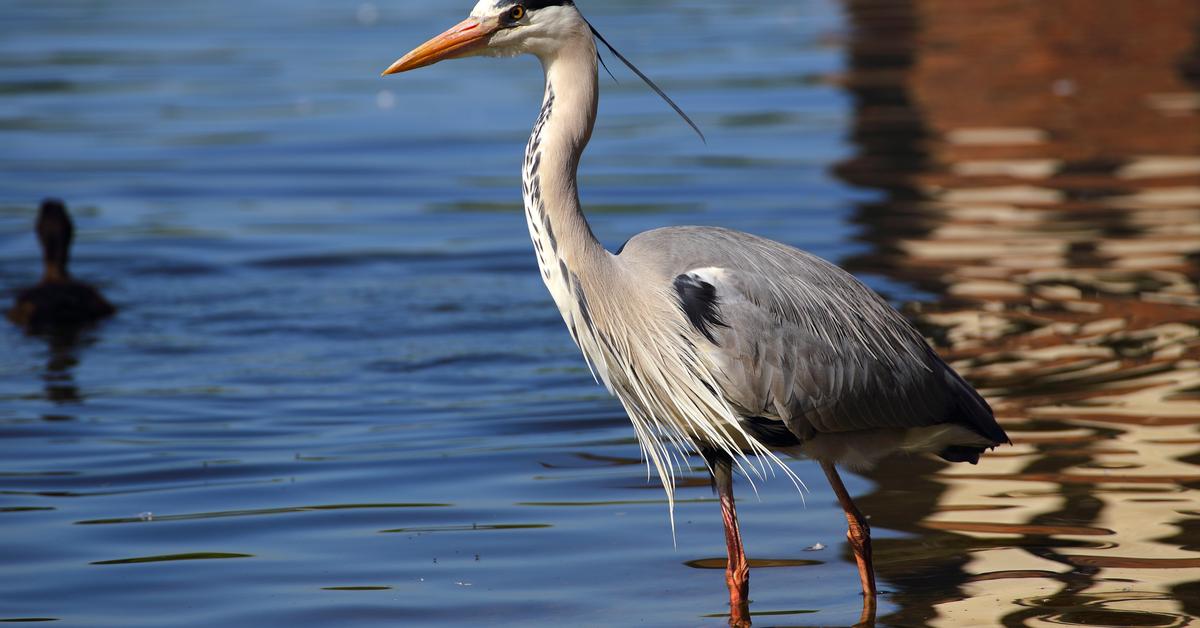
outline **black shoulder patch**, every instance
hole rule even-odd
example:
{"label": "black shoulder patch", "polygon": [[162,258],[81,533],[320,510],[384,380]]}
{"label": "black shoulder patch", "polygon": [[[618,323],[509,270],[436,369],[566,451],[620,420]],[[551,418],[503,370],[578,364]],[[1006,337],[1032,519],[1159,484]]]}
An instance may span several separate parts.
{"label": "black shoulder patch", "polygon": [[717,344],[711,330],[712,326],[728,327],[722,319],[718,310],[719,306],[719,300],[713,285],[703,281],[693,275],[681,274],[675,278],[673,284],[678,294],[681,308],[693,326],[711,342]]}

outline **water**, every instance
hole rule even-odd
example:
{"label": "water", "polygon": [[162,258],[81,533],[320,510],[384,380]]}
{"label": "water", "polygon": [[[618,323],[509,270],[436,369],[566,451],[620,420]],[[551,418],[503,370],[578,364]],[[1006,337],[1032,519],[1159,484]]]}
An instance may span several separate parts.
{"label": "water", "polygon": [[[648,480],[626,418],[590,377],[539,280],[518,203],[521,149],[541,98],[536,61],[465,60],[383,80],[377,73],[414,45],[463,17],[468,5],[402,2],[124,3],[9,0],[0,12],[0,282],[13,288],[37,279],[30,224],[37,199],[57,194],[73,205],[79,230],[74,268],[123,308],[118,318],[67,343],[0,329],[0,619],[53,619],[64,625],[723,625],[726,609],[720,515],[699,467],[683,484],[674,544],[661,489]],[[1182,625],[1199,615],[1195,424],[1200,413],[1196,301],[1197,147],[1195,7],[1181,1],[1136,14],[1009,11],[992,33],[959,11],[930,11],[923,1],[776,2],[610,2],[587,7],[589,17],[696,117],[709,138],[704,146],[631,76],[604,82],[600,122],[583,166],[583,197],[598,236],[613,249],[635,232],[667,224],[719,224],[770,236],[845,263],[910,312],[964,372],[984,388],[1016,442],[973,467],[902,458],[846,482],[873,520],[882,589],[878,621],[888,625]],[[852,625],[862,610],[841,513],[814,464],[793,463],[811,489],[804,503],[785,479],[739,488],[757,625]],[[1125,49],[1125,66],[1082,52],[1024,66],[989,56],[988,39],[1044,21],[1083,20],[1116,43],[1134,22],[1157,34]],[[1013,94],[969,103],[969,93]]]}

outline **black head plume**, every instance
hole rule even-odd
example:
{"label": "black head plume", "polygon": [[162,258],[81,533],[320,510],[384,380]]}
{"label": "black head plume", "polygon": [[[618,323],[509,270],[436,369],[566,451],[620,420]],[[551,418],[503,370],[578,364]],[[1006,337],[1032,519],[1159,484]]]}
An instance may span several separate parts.
{"label": "black head plume", "polygon": [[697,134],[706,144],[706,139],[703,133],[695,122],[653,81],[641,71],[612,45],[606,39],[593,25],[584,18],[594,36],[607,47],[610,52],[614,55],[642,80],[670,106]]}

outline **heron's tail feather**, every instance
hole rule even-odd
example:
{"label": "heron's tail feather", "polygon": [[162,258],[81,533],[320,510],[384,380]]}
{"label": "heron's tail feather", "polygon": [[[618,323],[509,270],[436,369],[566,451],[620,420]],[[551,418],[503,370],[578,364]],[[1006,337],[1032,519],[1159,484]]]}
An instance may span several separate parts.
{"label": "heron's tail feather", "polygon": [[987,402],[976,390],[951,368],[946,366],[944,371],[947,382],[952,392],[954,402],[951,405],[949,421],[963,425],[991,442],[990,447],[971,445],[950,445],[937,454],[947,461],[977,463],[979,457],[986,449],[1003,444],[1011,444],[1010,438],[996,420],[993,411]]}

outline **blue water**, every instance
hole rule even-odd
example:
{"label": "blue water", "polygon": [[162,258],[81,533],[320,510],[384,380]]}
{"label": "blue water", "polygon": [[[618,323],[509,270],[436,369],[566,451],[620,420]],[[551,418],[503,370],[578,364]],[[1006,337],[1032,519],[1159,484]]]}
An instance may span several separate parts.
{"label": "blue water", "polygon": [[[538,277],[519,207],[518,162],[541,95],[536,61],[469,60],[382,80],[379,72],[413,46],[458,20],[471,8],[451,2],[94,2],[9,0],[0,13],[0,286],[34,282],[38,268],[30,221],[41,196],[62,196],[77,214],[76,274],[98,284],[123,311],[67,348],[0,329],[0,566],[5,582],[0,618],[51,618],[77,626],[346,625],[722,625],[726,605],[723,572],[684,564],[724,556],[719,513],[700,470],[681,493],[676,546],[660,489],[648,478],[622,409],[592,382]],[[593,3],[589,16],[689,111],[709,135],[705,146],[627,71],[606,82],[596,138],[583,164],[583,194],[598,235],[613,248],[634,232],[666,224],[720,224],[773,236],[835,259],[854,251],[844,219],[859,193],[834,180],[825,168],[845,154],[846,96],[815,78],[839,70],[842,51],[824,41],[843,27],[836,5],[778,1],[742,6],[695,3]],[[822,622],[845,623],[860,612],[854,568],[833,550],[802,552],[818,541],[836,549],[844,523],[813,467],[794,466],[815,488],[806,505],[783,478],[744,493],[744,527],[752,557],[820,559],[814,566],[755,570],[755,610],[818,611]]]}
{"label": "blue water", "polygon": [[[524,142],[541,98],[541,73],[533,59],[456,61],[385,80],[378,73],[411,48],[465,16],[469,2],[261,0],[257,2],[6,0],[0,8],[0,294],[37,280],[39,265],[31,225],[40,198],[64,197],[77,217],[75,274],[98,285],[122,309],[117,317],[69,343],[0,330],[0,621],[52,619],[65,626],[721,626],[727,612],[721,520],[699,460],[679,493],[674,537],[662,491],[648,476],[623,410],[593,382],[539,279],[520,208],[519,169]],[[837,180],[829,167],[853,156],[851,97],[831,79],[846,70],[846,19],[835,0],[703,1],[588,2],[588,17],[693,115],[709,139],[704,145],[638,80],[609,61],[620,83],[604,78],[599,124],[582,166],[582,195],[595,231],[611,249],[644,229],[673,224],[717,224],[766,235],[837,261],[872,252],[851,220],[859,205],[881,196]],[[799,460],[791,466],[811,489],[802,497],[785,478],[738,486],[757,625],[850,625],[858,620],[862,604],[855,567],[844,547],[845,521],[818,468]],[[875,537],[946,554],[946,535],[888,529],[929,514],[912,512],[933,481],[880,490]],[[903,610],[910,618],[960,592],[932,579],[881,599],[880,617]],[[930,296],[905,283],[867,274],[866,281],[897,302]],[[851,493],[868,493],[875,483],[847,473]]]}

